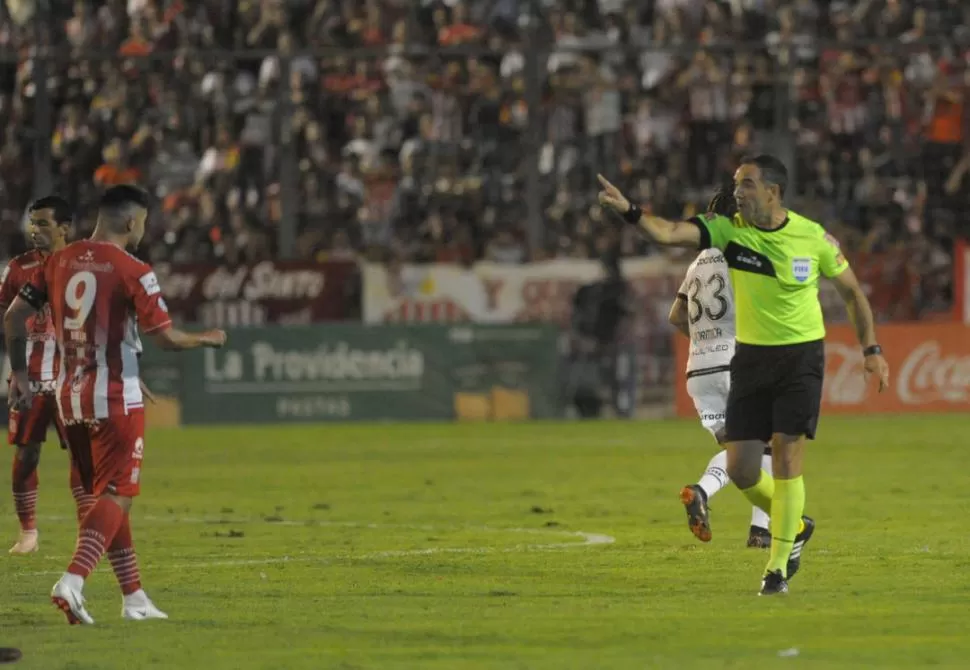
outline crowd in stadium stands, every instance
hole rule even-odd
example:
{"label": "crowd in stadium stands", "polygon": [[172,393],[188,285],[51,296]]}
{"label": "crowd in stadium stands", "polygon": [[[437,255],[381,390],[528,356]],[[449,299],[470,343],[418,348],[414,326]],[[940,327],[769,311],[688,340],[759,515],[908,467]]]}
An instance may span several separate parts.
{"label": "crowd in stadium stands", "polygon": [[[933,312],[949,304],[951,240],[966,229],[970,190],[966,92],[970,90],[970,3],[961,0],[196,0],[80,0],[52,4],[60,14],[41,33],[55,49],[47,80],[53,106],[51,148],[56,189],[81,205],[86,220],[99,187],[132,180],[150,187],[164,205],[153,226],[151,254],[155,260],[235,262],[273,257],[283,207],[292,205],[300,222],[298,248],[301,257],[367,257],[468,262],[481,257],[510,264],[545,257],[593,257],[616,240],[628,256],[653,251],[633,234],[617,239],[594,204],[596,171],[604,170],[635,197],[666,217],[682,217],[696,211],[740,155],[768,146],[788,156],[795,178],[791,203],[827,224],[858,259],[881,254],[867,272],[909,279],[895,282],[914,301],[885,296],[884,314],[913,317],[913,303]],[[33,33],[5,18],[0,26],[0,52],[9,55],[0,75],[0,118],[4,248],[16,243],[17,219],[31,193],[32,143],[49,141],[33,131],[36,89]],[[537,156],[545,235],[541,248],[528,248],[525,235],[530,161]],[[288,53],[325,47],[368,48],[367,58],[346,50],[319,57],[296,55],[286,73],[279,57],[237,57],[247,47]],[[285,161],[295,166],[298,193],[284,193],[280,179]],[[489,53],[441,55],[434,46],[484,47]],[[552,54],[534,70],[526,50],[535,45]],[[236,56],[205,56],[212,49],[235,50]]]}

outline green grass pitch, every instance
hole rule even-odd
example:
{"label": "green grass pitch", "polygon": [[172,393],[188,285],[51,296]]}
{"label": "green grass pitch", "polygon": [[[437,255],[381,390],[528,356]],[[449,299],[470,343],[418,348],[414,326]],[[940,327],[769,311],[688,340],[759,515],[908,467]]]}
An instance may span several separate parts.
{"label": "green grass pitch", "polygon": [[[970,654],[970,556],[967,416],[824,419],[821,434],[807,456],[808,511],[819,524],[788,597],[766,599],[755,596],[766,553],[744,548],[750,509],[732,487],[713,500],[713,542],[702,546],[690,534],[676,493],[699,475],[715,446],[695,422],[540,423],[519,425],[380,425],[154,431],[148,436],[143,495],[135,504],[134,531],[145,587],[171,621],[133,623],[120,620],[120,596],[106,561],[89,581],[86,593],[95,627],[69,627],[47,597],[73,548],[74,530],[64,454],[48,447],[41,462],[40,552],[28,558],[0,557],[0,646],[20,647],[25,657],[15,667],[50,670],[148,669],[491,668],[553,669],[630,668],[966,668]],[[0,501],[0,540],[12,543],[17,528],[8,493]]]}

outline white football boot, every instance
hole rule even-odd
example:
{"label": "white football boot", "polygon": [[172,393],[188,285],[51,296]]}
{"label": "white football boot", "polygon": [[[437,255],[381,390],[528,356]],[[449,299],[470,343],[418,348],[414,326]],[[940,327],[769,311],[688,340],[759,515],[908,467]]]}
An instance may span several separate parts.
{"label": "white football boot", "polygon": [[71,625],[83,624],[90,625],[95,623],[94,619],[88,614],[84,606],[85,602],[82,592],[84,581],[81,577],[66,572],[53,588],[51,595],[51,600],[66,616]]}
{"label": "white football boot", "polygon": [[123,597],[122,619],[128,620],[139,621],[153,619],[169,619],[168,615],[157,608],[148,597],[144,590],[140,589],[134,593]]}

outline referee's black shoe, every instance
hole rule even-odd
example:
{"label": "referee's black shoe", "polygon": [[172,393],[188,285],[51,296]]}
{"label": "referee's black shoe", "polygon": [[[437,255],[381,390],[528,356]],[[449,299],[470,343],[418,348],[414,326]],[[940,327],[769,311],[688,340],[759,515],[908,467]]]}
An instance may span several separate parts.
{"label": "referee's black shoe", "polygon": [[813,519],[807,516],[803,516],[804,529],[796,536],[786,568],[787,578],[789,580],[797,573],[800,567],[802,549],[811,538],[815,529],[815,523]]}
{"label": "referee's black shoe", "polygon": [[776,570],[765,574],[763,578],[761,589],[759,595],[763,596],[767,595],[788,594],[788,581],[783,577],[780,570]]}
{"label": "referee's black shoe", "polygon": [[695,484],[684,487],[680,493],[680,499],[686,510],[690,530],[701,542],[708,542],[712,539],[707,501],[707,495],[701,487]]}

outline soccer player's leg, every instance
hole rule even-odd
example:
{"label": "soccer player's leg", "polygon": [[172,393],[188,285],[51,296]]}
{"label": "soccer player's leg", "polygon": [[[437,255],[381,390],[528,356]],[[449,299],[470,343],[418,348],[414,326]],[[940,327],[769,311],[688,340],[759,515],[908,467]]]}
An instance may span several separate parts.
{"label": "soccer player's leg", "polygon": [[[711,498],[730,483],[727,471],[727,454],[722,448],[709,462],[703,474],[696,484],[686,486],[681,489],[680,498],[687,514],[689,530],[701,541],[708,542],[712,539],[709,504]],[[687,381],[687,390],[693,401],[704,428],[709,431],[723,448],[724,421],[729,385],[729,375],[725,372],[691,377]]]}
{"label": "soccer player's leg", "polygon": [[[110,545],[108,546],[106,554],[123,594],[123,615],[128,614],[129,604],[139,605],[141,600],[147,599],[141,587],[137,557],[133,544],[129,519],[126,517]],[[71,490],[76,502],[79,526],[98,499],[89,491],[94,489],[90,479],[84,476],[84,468],[72,454],[71,461]],[[132,611],[151,610],[162,616],[136,618],[165,618],[163,613],[157,611],[149,602],[147,607],[134,607]]]}
{"label": "soccer player's leg", "polygon": [[113,472],[102,486],[103,490],[112,491],[115,501],[126,510],[118,531],[106,548],[106,554],[118,581],[122,594],[122,617],[131,620],[168,619],[167,615],[156,607],[142,588],[139,569],[130,526],[130,508],[134,498],[140,493],[140,483],[144,449],[145,418],[142,411],[136,411],[111,426],[105,426],[108,435],[104,441],[112,453]]}
{"label": "soccer player's leg", "polygon": [[[140,479],[144,447],[144,415],[140,412],[133,412],[127,416],[101,422],[86,429],[93,458],[93,480],[92,491],[98,500],[81,521],[76,551],[67,571],[53,588],[52,599],[67,614],[70,623],[94,623],[84,608],[83,589],[84,583],[104,554],[108,552],[123,592],[123,617],[136,620],[168,617],[155,607],[142,589],[131,536],[129,513],[133,500],[140,493]],[[74,431],[68,431],[68,440],[74,450]]]}
{"label": "soccer player's leg", "polygon": [[[86,533],[84,523],[90,515],[90,511],[79,519],[79,534],[75,556],[68,570],[55,585],[51,594],[51,600],[66,616],[69,624],[93,624],[95,620],[86,612],[85,599],[82,593],[85,578],[90,571],[83,575],[71,571],[82,548],[81,543],[82,533]],[[67,442],[71,455],[72,490],[75,483],[79,484],[82,491],[86,491],[95,498],[93,488],[93,476],[94,470],[91,440],[91,430],[86,424],[71,424],[62,427],[64,438]],[[88,550],[85,545],[85,559],[92,560],[87,554]]]}
{"label": "soccer player's leg", "polygon": [[37,468],[39,463],[42,443],[46,440],[47,427],[53,419],[53,401],[49,396],[37,395],[30,409],[24,412],[10,409],[8,440],[14,447],[14,453],[11,483],[15,509],[20,525],[20,534],[18,540],[8,552],[14,555],[21,555],[33,553],[38,550],[38,532],[36,522],[36,511],[39,483]]}
{"label": "soccer player's leg", "polygon": [[[69,487],[76,506],[76,517],[79,525],[87,513],[96,502],[96,498],[93,494],[93,465],[89,448],[83,453],[71,448],[68,439],[68,429],[61,421],[55,409],[54,425],[62,448],[68,452],[69,460]],[[79,446],[87,445],[86,441]]]}
{"label": "soccer player's leg", "polygon": [[772,533],[771,555],[766,570],[766,582],[762,592],[780,592],[771,588],[778,584],[790,580],[800,567],[803,548],[814,533],[815,523],[811,518],[804,516],[805,490],[802,469],[805,446],[808,439],[814,439],[820,412],[824,365],[824,350],[822,342],[794,346],[782,362],[781,373],[776,388],[773,410],[772,458],[775,487],[772,503],[771,529]]}
{"label": "soccer player's leg", "polygon": [[709,500],[719,491],[730,483],[727,473],[727,453],[722,449],[710,460],[703,474],[696,484],[688,485],[682,488],[680,494],[680,499],[685,508],[688,521],[688,527],[695,537],[704,542],[709,542],[712,538],[712,532],[710,524],[710,517]]}

